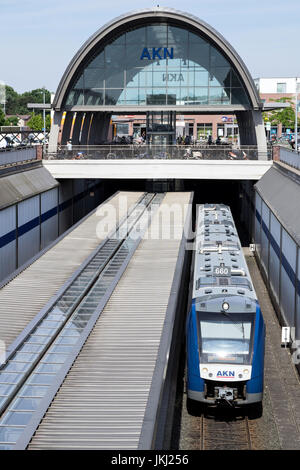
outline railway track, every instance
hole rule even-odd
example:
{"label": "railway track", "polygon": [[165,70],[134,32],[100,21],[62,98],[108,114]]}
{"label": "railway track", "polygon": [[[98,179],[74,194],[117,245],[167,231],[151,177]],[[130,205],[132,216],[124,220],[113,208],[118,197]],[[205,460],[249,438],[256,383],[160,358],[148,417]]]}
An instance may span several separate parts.
{"label": "railway track", "polygon": [[200,423],[200,450],[251,450],[252,448],[251,436],[248,416],[242,416],[237,412],[232,415],[232,410],[219,410],[209,414],[203,414],[199,417]]}

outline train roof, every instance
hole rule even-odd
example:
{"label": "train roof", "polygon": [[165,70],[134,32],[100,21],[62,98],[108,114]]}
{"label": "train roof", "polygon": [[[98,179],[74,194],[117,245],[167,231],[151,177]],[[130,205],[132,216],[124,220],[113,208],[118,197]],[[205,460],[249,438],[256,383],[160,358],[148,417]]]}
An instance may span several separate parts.
{"label": "train roof", "polygon": [[198,206],[196,224],[195,255],[193,286],[193,299],[204,296],[229,295],[235,295],[252,299],[257,301],[257,298],[243,252],[231,211],[229,206],[222,204],[204,204]]}

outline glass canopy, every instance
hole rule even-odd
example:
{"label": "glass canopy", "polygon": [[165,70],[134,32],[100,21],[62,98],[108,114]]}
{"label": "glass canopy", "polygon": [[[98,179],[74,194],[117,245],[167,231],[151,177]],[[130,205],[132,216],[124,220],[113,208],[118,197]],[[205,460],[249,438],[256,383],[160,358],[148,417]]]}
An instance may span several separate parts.
{"label": "glass canopy", "polygon": [[247,94],[234,68],[224,56],[211,44],[199,35],[181,27],[171,25],[164,23],[159,23],[136,28],[126,32],[105,45],[102,44],[90,59],[89,63],[84,64],[77,79],[73,84],[67,96],[66,105],[108,106],[171,105],[230,105],[234,104],[249,105]]}

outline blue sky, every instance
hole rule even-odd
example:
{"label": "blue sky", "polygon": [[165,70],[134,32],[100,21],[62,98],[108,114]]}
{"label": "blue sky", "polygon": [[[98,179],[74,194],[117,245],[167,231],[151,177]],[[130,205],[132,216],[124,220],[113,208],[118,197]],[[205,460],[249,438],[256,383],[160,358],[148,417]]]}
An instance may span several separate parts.
{"label": "blue sky", "polygon": [[222,34],[232,45],[243,59],[253,77],[280,77],[300,75],[300,0],[226,0],[190,0],[186,2],[175,0],[168,0],[168,3],[157,3],[161,0],[131,0],[127,2],[119,0],[53,0],[46,2],[39,0],[0,0],[0,18],[2,46],[1,50],[0,79],[20,92],[44,86],[54,92],[67,65],[80,46],[98,29],[105,23],[126,12],[143,8],[150,8],[158,4],[190,13],[205,21]]}

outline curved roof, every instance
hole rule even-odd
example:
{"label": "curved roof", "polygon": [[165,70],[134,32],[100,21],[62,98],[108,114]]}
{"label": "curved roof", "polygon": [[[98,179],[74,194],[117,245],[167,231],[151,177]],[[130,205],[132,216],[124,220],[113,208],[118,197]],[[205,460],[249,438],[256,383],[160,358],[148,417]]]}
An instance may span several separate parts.
{"label": "curved roof", "polygon": [[240,76],[249,96],[251,105],[255,109],[261,108],[262,104],[253,80],[246,66],[238,54],[226,39],[217,31],[205,22],[190,14],[169,8],[161,7],[156,7],[149,9],[143,9],[127,13],[118,17],[106,24],[93,34],[81,47],[70,62],[61,79],[53,102],[53,106],[56,110],[60,110],[66,93],[74,75],[98,43],[104,40],[112,34],[115,34],[137,23],[146,23],[159,19],[172,20],[181,25],[187,27],[192,27],[199,31],[202,35],[206,36],[208,40],[219,48],[235,67]]}

